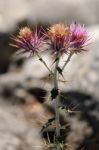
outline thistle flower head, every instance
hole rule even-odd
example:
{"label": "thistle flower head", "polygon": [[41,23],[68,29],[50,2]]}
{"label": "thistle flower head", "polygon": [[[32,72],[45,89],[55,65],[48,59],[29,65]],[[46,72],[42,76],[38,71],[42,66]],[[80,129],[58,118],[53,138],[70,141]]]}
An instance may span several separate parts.
{"label": "thistle flower head", "polygon": [[22,28],[21,28],[17,37],[13,38],[13,39],[15,43],[16,44],[11,44],[11,45],[20,49],[23,49],[23,52],[28,52],[33,53],[39,50],[39,49],[42,45],[44,42],[44,37],[42,36],[40,36],[40,31],[38,32],[37,30],[33,32],[30,28],[26,27]]}
{"label": "thistle flower head", "polygon": [[19,37],[22,38],[20,37],[25,38],[29,38],[32,34],[32,32],[30,28],[26,27],[22,28],[21,28],[19,32]]}
{"label": "thistle flower head", "polygon": [[52,49],[53,49],[55,53],[60,52],[65,52],[66,51],[67,43],[68,40],[67,40],[69,33],[69,27],[64,25],[65,24],[56,24],[52,26],[48,29],[48,36],[50,41],[50,45]]}
{"label": "thistle flower head", "polygon": [[70,26],[70,47],[74,49],[73,50],[77,53],[78,52],[80,52],[85,49],[83,48],[86,46],[89,39],[89,36],[87,31],[85,27],[83,26],[85,25],[81,26],[80,24],[72,23]]}
{"label": "thistle flower head", "polygon": [[66,28],[64,24],[56,24],[52,26],[51,26],[49,30],[49,35],[53,36],[57,36],[58,38],[58,36],[62,37],[65,36],[69,31],[67,26]]}

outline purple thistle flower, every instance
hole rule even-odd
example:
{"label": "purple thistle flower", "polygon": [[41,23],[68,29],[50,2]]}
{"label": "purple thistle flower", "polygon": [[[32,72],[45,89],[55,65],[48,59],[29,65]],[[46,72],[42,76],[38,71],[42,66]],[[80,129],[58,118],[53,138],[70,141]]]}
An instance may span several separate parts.
{"label": "purple thistle flower", "polygon": [[48,36],[49,44],[51,48],[55,54],[59,52],[61,53],[65,52],[63,53],[67,53],[68,48],[66,47],[68,47],[68,43],[69,31],[69,27],[64,25],[65,24],[54,24],[56,25],[52,25],[48,30]]}
{"label": "purple thistle flower", "polygon": [[88,32],[87,31],[85,27],[83,26],[85,25],[81,26],[80,24],[72,23],[70,26],[70,47],[73,52],[77,53],[83,51],[85,51],[84,47],[88,44],[89,38]]}
{"label": "purple thistle flower", "polygon": [[20,30],[18,36],[12,39],[15,41],[15,44],[10,44],[13,46],[20,49],[23,49],[23,53],[28,52],[30,52],[32,55],[35,51],[36,53],[39,49],[44,43],[44,36],[40,36],[40,31],[38,32],[37,30],[33,32],[30,28],[26,27],[25,27],[21,29]]}

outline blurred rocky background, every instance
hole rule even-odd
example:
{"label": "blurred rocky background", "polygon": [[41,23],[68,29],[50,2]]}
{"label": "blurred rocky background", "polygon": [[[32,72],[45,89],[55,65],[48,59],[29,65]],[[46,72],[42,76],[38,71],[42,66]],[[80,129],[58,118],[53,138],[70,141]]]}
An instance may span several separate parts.
{"label": "blurred rocky background", "polygon": [[[59,84],[60,88],[62,91],[60,99],[62,104],[64,103],[69,108],[74,112],[70,113],[64,113],[63,115],[66,119],[67,124],[69,124],[68,134],[67,132],[65,139],[67,146],[66,150],[99,150],[99,8],[99,0],[90,0],[39,0],[0,0],[0,150],[37,150],[48,149],[44,144],[42,136],[44,137],[46,136],[40,134],[41,126],[46,122],[48,117],[52,117],[54,113],[51,105],[47,101],[45,104],[45,100],[48,95],[47,92],[49,92],[51,88],[51,82],[48,78],[49,74],[46,69],[36,57],[32,58],[28,58],[27,56],[15,55],[15,49],[10,46],[11,40],[10,38],[12,34],[16,34],[19,28],[27,25],[32,27],[33,26],[39,24],[46,26],[49,24],[59,22],[64,22],[68,24],[74,21],[78,22],[87,26],[91,36],[91,43],[88,48],[88,52],[73,57],[70,63],[64,71],[64,76],[67,82],[65,84],[61,82]],[[43,53],[42,56],[47,62],[50,67],[53,60],[48,53]],[[64,61],[65,57],[63,57],[61,61],[60,67]]]}

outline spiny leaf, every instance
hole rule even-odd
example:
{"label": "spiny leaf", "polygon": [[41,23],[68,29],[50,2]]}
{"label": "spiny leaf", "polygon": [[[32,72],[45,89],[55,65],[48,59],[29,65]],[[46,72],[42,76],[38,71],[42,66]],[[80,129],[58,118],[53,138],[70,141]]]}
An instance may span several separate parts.
{"label": "spiny leaf", "polygon": [[57,61],[58,61],[59,58],[56,58],[52,64],[50,65],[53,66],[53,64]]}
{"label": "spiny leaf", "polygon": [[60,106],[59,108],[67,112],[69,112],[71,110],[67,107],[69,106]]}
{"label": "spiny leaf", "polygon": [[51,96],[52,100],[56,98],[58,96],[59,92],[59,90],[54,88],[51,90]]}
{"label": "spiny leaf", "polygon": [[63,71],[62,70],[58,65],[57,69],[58,73],[64,78],[63,73],[62,74]]}
{"label": "spiny leaf", "polygon": [[66,84],[64,83],[69,82],[64,80],[58,79],[58,81],[63,83]]}
{"label": "spiny leaf", "polygon": [[66,106],[60,106],[59,108],[65,111],[66,112],[71,113],[76,112],[80,112],[78,111],[74,111]]}
{"label": "spiny leaf", "polygon": [[41,130],[41,132],[45,131],[43,130],[47,128],[51,125],[52,125],[52,123],[55,119],[55,117],[49,119],[48,120],[43,126]]}
{"label": "spiny leaf", "polygon": [[44,60],[41,58],[38,59],[42,62]]}

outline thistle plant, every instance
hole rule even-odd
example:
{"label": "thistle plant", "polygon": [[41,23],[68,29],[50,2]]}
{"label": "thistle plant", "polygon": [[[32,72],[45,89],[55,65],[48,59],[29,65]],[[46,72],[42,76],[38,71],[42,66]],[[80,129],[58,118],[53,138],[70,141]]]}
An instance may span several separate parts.
{"label": "thistle plant", "polygon": [[[13,46],[23,50],[22,53],[26,53],[27,52],[31,54],[29,55],[37,55],[37,56],[47,69],[52,78],[53,83],[53,87],[51,91],[50,90],[51,96],[51,100],[55,102],[55,107],[54,105],[55,113],[55,117],[54,119],[48,119],[48,122],[44,127],[51,125],[51,122],[55,119],[56,129],[55,133],[56,137],[56,139],[60,138],[60,126],[59,107],[59,100],[60,90],[58,84],[58,82],[59,76],[63,76],[63,72],[65,68],[71,59],[71,57],[75,54],[82,53],[80,52],[86,51],[85,47],[88,45],[89,41],[89,34],[85,27],[79,24],[73,23],[67,26],[67,25],[61,23],[59,24],[55,24],[49,27],[46,32],[43,30],[32,30],[28,27],[25,27],[21,29],[20,30],[17,36],[18,37],[13,37],[13,44],[10,44]],[[54,57],[54,68],[53,70],[51,69],[50,68],[40,55],[44,44],[47,44],[49,47],[50,48],[46,50],[49,50]],[[60,60],[63,55],[67,55],[66,59],[62,67],[59,66],[59,64]],[[57,147],[58,150],[62,148]]]}

